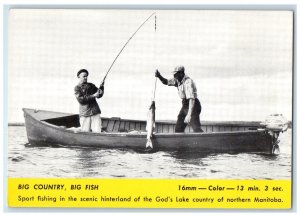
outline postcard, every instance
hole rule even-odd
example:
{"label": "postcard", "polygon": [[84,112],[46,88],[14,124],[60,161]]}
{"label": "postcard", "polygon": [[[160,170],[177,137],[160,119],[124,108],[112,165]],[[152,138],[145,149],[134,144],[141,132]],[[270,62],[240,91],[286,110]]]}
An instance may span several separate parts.
{"label": "postcard", "polygon": [[13,6],[7,8],[7,72],[5,76],[7,83],[8,122],[7,151],[7,207],[12,208],[126,208],[257,209],[288,210],[292,208],[293,177],[293,111],[294,41],[294,9],[220,9],[191,8],[137,9],[77,7],[65,8],[22,8]]}

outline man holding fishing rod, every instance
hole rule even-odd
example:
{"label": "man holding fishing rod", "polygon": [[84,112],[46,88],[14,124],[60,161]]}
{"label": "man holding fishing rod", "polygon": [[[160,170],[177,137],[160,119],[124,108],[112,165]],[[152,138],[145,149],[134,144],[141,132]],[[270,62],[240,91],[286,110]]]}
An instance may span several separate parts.
{"label": "man holding fishing rod", "polygon": [[[82,69],[76,74],[79,79],[79,84],[75,88],[75,95],[80,105],[79,113],[80,119],[80,123],[82,131],[88,132],[92,130],[92,132],[101,132],[102,125],[100,116],[101,112],[96,100],[96,98],[101,98],[104,93],[104,82],[117,59],[131,39],[132,39],[139,30],[155,13],[154,12],[145,20],[131,36],[127,41],[114,59],[103,79],[99,89],[95,85],[91,83],[87,83],[88,70]],[[155,20],[155,30],[156,28],[156,18]]]}
{"label": "man holding fishing rod", "polygon": [[95,98],[101,98],[104,93],[104,80],[98,89],[93,83],[88,83],[87,80],[89,73],[86,69],[82,69],[77,72],[77,76],[79,80],[78,86],[77,84],[74,89],[76,98],[79,103],[79,111],[81,130],[85,132],[89,132],[91,131],[96,133],[100,133],[102,128],[102,123],[100,113],[101,115],[101,111],[97,102]]}
{"label": "man holding fishing rod", "polygon": [[195,84],[192,79],[185,74],[185,70],[184,66],[177,66],[172,73],[174,77],[169,80],[163,77],[157,69],[154,75],[160,79],[160,80],[164,85],[173,86],[177,87],[179,96],[182,100],[182,107],[178,115],[175,130],[175,132],[184,132],[186,125],[190,124],[194,132],[204,132],[201,128],[200,120],[201,106],[199,99],[197,97],[197,89]]}

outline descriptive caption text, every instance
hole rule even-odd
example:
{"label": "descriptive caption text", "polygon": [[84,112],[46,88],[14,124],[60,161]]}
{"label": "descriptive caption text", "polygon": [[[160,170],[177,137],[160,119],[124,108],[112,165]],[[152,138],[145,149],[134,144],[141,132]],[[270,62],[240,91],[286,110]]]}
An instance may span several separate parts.
{"label": "descriptive caption text", "polygon": [[48,183],[44,181],[40,183],[15,183],[13,191],[15,195],[9,195],[10,201],[13,206],[28,207],[26,206],[41,207],[139,207],[143,208],[152,207],[167,207],[165,208],[174,207],[178,208],[182,207],[191,208],[239,208],[243,207],[248,208],[290,208],[291,192],[289,185],[265,181],[234,181],[223,184],[219,181],[214,180],[211,185],[209,180],[201,181],[185,181],[177,181],[181,184],[176,183],[176,180],[170,180],[172,184],[164,183],[165,180],[151,182],[146,179],[145,183],[141,180],[121,180],[109,182],[108,180],[95,182],[101,184],[91,184],[94,181],[88,180],[90,183],[85,184],[83,179],[78,183],[75,181]]}

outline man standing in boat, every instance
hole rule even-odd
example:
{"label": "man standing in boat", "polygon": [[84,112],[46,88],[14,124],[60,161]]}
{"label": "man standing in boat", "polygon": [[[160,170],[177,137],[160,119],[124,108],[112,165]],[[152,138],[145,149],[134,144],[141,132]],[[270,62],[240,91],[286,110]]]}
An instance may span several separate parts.
{"label": "man standing in boat", "polygon": [[182,107],[178,115],[175,130],[175,132],[184,132],[186,125],[190,124],[194,132],[204,132],[201,128],[200,120],[201,106],[199,99],[197,97],[197,89],[195,84],[192,79],[185,74],[185,70],[184,66],[177,66],[172,73],[174,77],[169,80],[161,76],[160,72],[157,69],[154,75],[160,79],[160,80],[164,85],[173,86],[177,87],[179,96],[182,100]]}
{"label": "man standing in boat", "polygon": [[101,111],[97,102],[95,98],[101,98],[104,93],[104,84],[101,84],[99,89],[92,83],[88,83],[87,80],[89,73],[86,69],[82,69],[78,71],[77,76],[79,79],[79,83],[74,87],[75,92],[75,96],[79,103],[79,111],[81,130],[85,132],[90,132],[90,131],[98,133],[101,132],[102,124],[100,115]]}

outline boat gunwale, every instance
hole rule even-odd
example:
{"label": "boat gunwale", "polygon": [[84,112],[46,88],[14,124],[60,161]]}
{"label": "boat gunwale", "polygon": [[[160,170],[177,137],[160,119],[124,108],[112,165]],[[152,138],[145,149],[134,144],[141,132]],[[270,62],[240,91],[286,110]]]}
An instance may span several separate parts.
{"label": "boat gunwale", "polygon": [[[88,132],[84,132],[80,131],[76,132],[72,130],[67,128],[63,128],[56,125],[52,124],[49,123],[44,120],[40,120],[36,118],[32,115],[25,110],[27,109],[23,109],[23,111],[33,119],[39,123],[43,125],[59,131],[61,131],[72,134],[81,135],[97,136],[103,137],[101,136],[112,137],[126,137],[145,138],[148,132],[136,133],[112,132],[98,133]],[[256,130],[236,131],[230,131],[208,132],[194,133],[196,132],[184,133],[154,133],[154,137],[164,138],[173,137],[203,137],[218,136],[222,136],[226,135],[235,136],[248,135],[260,133],[266,133],[266,129],[262,128],[260,130]]]}
{"label": "boat gunwale", "polygon": [[[244,127],[246,124],[247,126],[248,127],[258,127],[265,128],[265,126],[261,125],[260,126],[261,121],[201,121],[201,123],[203,126],[208,125],[220,126],[233,127]],[[113,120],[129,121],[136,122],[146,122],[146,120],[130,119],[125,119],[118,117],[102,117],[102,119]],[[169,121],[163,120],[157,120],[154,122],[161,124],[174,124],[177,122],[174,120],[167,120]],[[55,112],[47,110],[37,110],[39,111],[55,113],[61,113],[66,115],[67,116],[62,116],[65,117],[66,117],[78,115],[78,114],[67,113],[59,112]],[[21,109],[25,112],[25,111],[30,110],[34,110],[36,109],[26,108]],[[45,119],[43,120],[48,120],[53,119],[51,118],[49,119]],[[36,119],[39,121],[44,121],[42,120]],[[62,118],[62,117],[58,117],[58,118]],[[25,113],[29,114],[28,112]]]}

